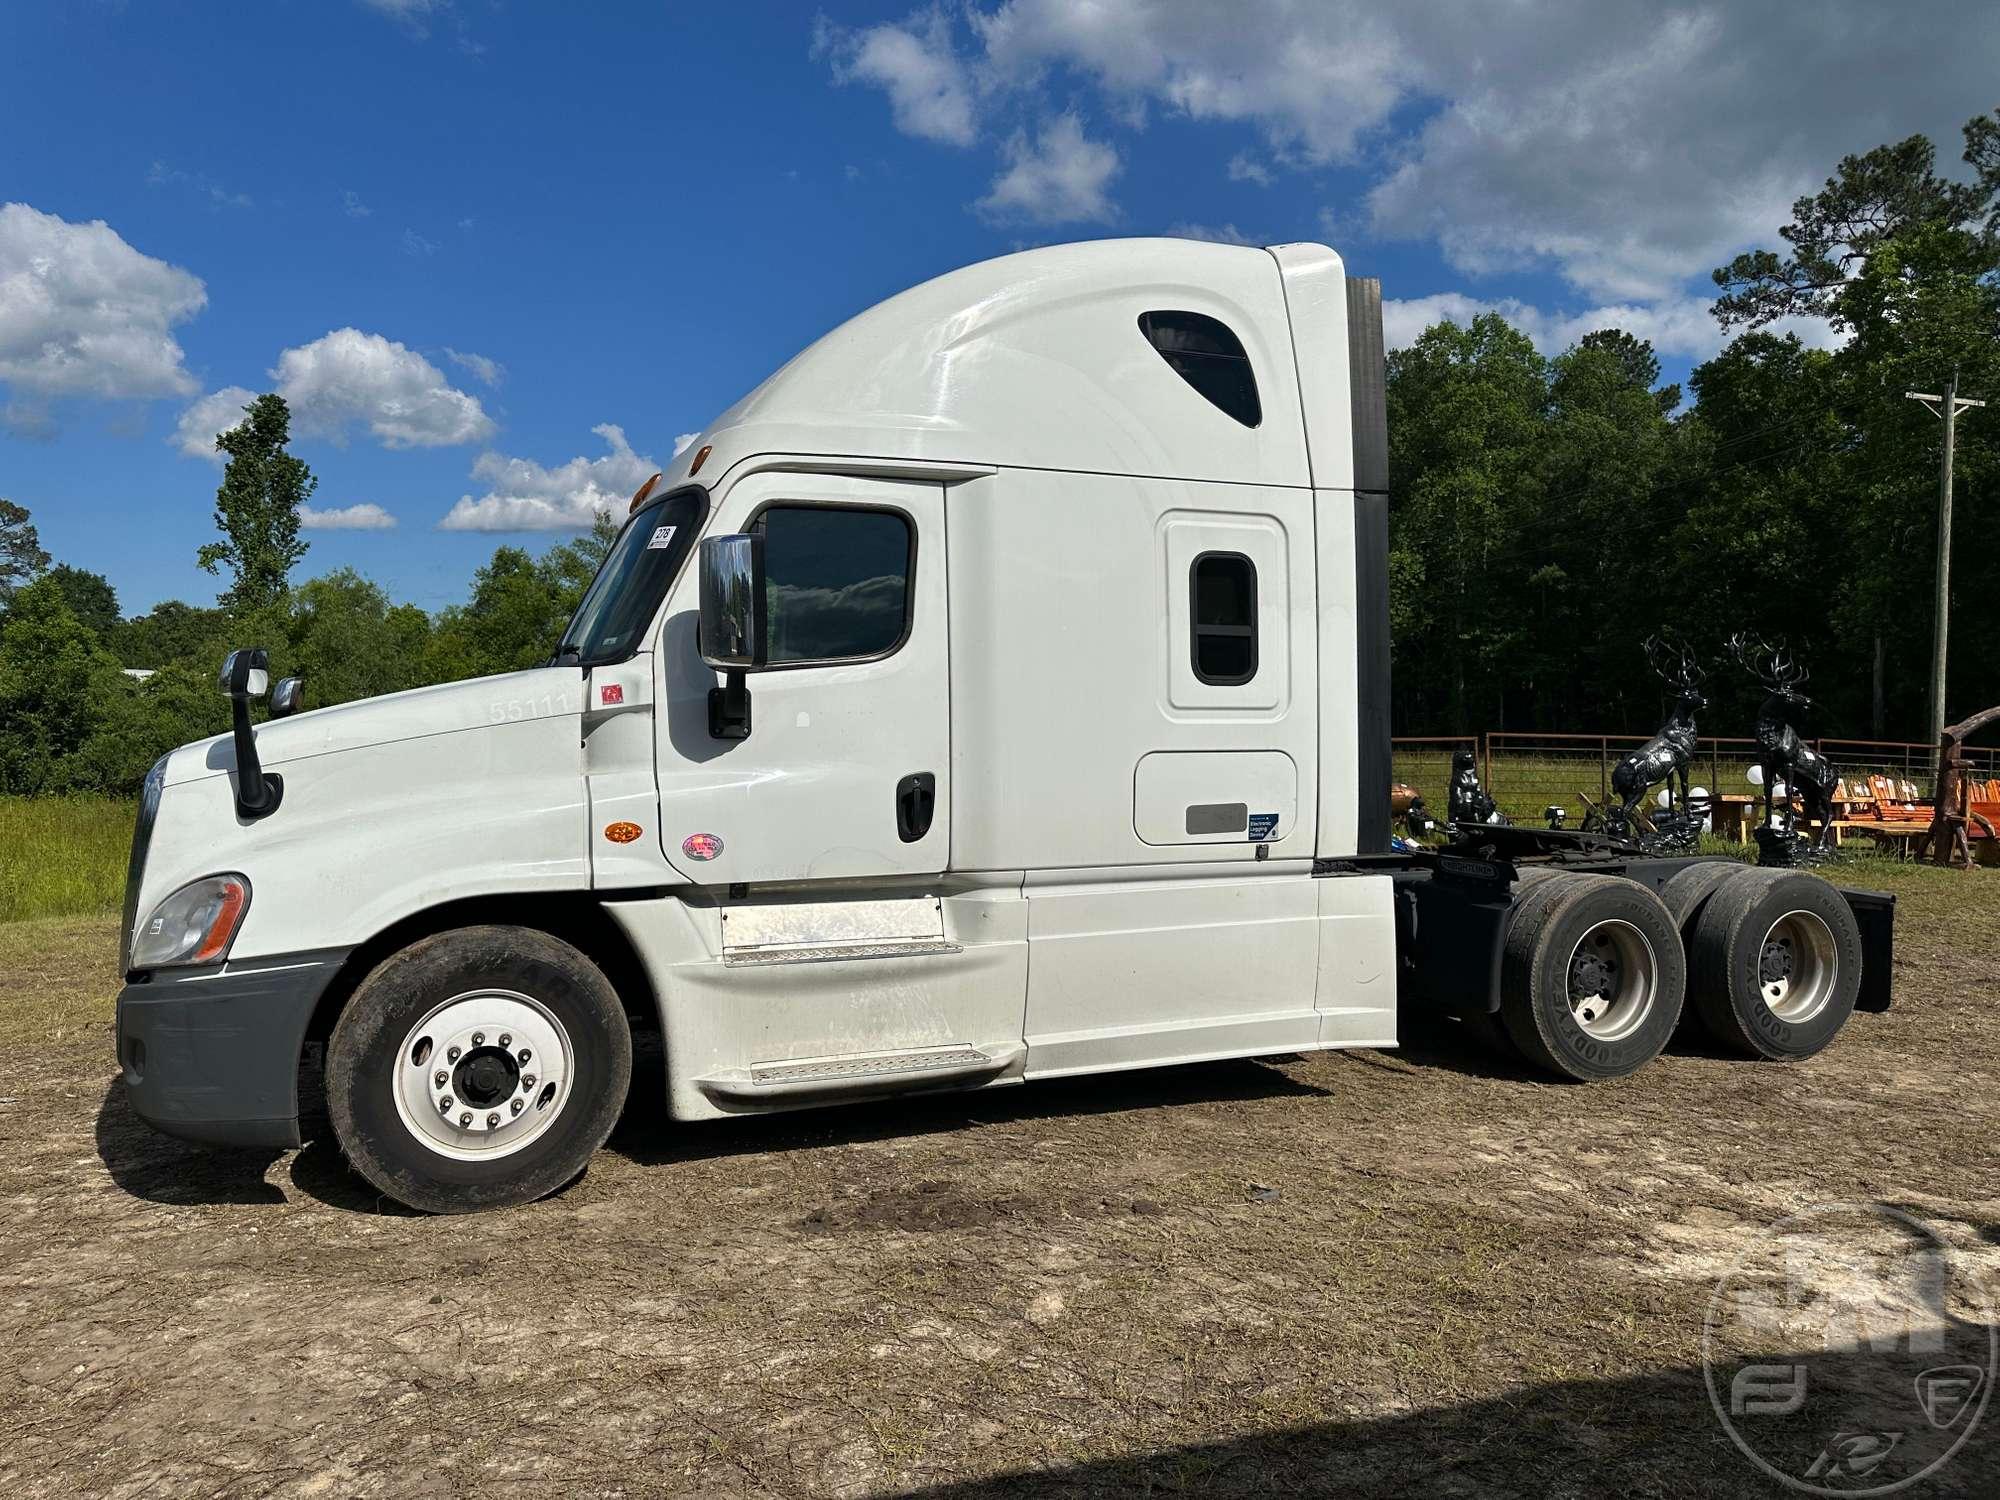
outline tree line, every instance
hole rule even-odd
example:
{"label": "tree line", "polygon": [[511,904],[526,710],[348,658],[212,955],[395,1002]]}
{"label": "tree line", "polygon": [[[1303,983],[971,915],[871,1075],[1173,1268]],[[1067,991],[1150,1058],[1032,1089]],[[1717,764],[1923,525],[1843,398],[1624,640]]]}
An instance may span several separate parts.
{"label": "tree line", "polygon": [[[1515,730],[1649,733],[1663,705],[1663,687],[1645,667],[1644,638],[1671,628],[1712,659],[1739,629],[1786,639],[1812,670],[1813,732],[1845,738],[1923,737],[1934,612],[1940,422],[1906,391],[1940,392],[1955,370],[1964,393],[1995,400],[1959,422],[1948,722],[2000,700],[2000,513],[1994,476],[2000,449],[2000,110],[1964,127],[1963,175],[1940,175],[1932,143],[1921,135],[1842,160],[1821,191],[1797,201],[1778,248],[1748,252],[1715,271],[1715,316],[1735,336],[1680,389],[1658,386],[1659,365],[1647,343],[1620,329],[1597,331],[1550,359],[1498,315],[1433,327],[1389,360],[1395,726],[1403,734]],[[1704,732],[1748,734],[1761,693],[1730,663],[1711,668]],[[1796,318],[1823,319],[1840,341],[1834,349],[1813,348],[1785,325]]]}
{"label": "tree line", "polygon": [[[1672,630],[1712,659],[1738,630],[1786,640],[1813,670],[1814,734],[1917,739],[1923,732],[1933,612],[1939,422],[1905,391],[1937,391],[1956,370],[1963,392],[1996,400],[1959,425],[1950,720],[2000,699],[2000,188],[2000,110],[1964,127],[1963,175],[1943,175],[1922,135],[1842,160],[1821,191],[1798,201],[1777,249],[1754,250],[1717,269],[1716,317],[1735,336],[1680,387],[1663,385],[1653,348],[1626,329],[1599,329],[1551,358],[1498,314],[1434,326],[1389,359],[1394,722],[1401,735],[1517,730],[1649,732],[1666,693],[1645,665],[1644,638]],[[196,557],[226,582],[213,606],[170,601],[128,618],[106,578],[45,554],[25,507],[0,499],[0,793],[129,792],[163,751],[227,728],[214,673],[227,649],[253,643],[270,649],[274,674],[302,673],[319,706],[546,662],[616,532],[613,518],[538,555],[505,545],[473,576],[468,602],[431,615],[347,568],[293,583],[306,552],[298,517],[316,482],[289,447],[289,414],[280,396],[262,395],[217,443],[227,462],[214,513],[218,535]],[[1703,731],[1747,734],[1761,693],[1717,659]],[[1840,341],[1816,348],[1785,326],[1798,317],[1824,321]]]}
{"label": "tree line", "polygon": [[227,462],[214,513],[219,539],[198,549],[197,562],[228,580],[214,606],[168,601],[126,618],[108,579],[66,563],[51,565],[25,508],[0,499],[0,793],[132,792],[154,759],[178,745],[226,731],[230,714],[215,679],[224,654],[238,646],[261,645],[270,652],[273,677],[297,673],[306,679],[308,707],[544,664],[615,535],[612,519],[602,515],[592,531],[537,555],[504,545],[474,575],[468,601],[433,615],[412,604],[393,602],[379,585],[347,567],[295,584],[291,576],[308,549],[299,535],[299,512],[316,484],[307,466],[287,449],[290,416],[283,398],[269,393],[250,403],[243,423],[217,440]]}

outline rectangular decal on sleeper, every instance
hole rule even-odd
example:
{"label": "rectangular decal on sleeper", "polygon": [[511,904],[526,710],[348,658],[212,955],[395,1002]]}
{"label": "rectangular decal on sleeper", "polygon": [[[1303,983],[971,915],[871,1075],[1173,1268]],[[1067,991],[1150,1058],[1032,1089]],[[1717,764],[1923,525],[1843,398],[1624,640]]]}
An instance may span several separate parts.
{"label": "rectangular decal on sleeper", "polygon": [[1279,813],[1250,813],[1248,820],[1248,836],[1250,841],[1263,841],[1273,837],[1279,820]]}
{"label": "rectangular decal on sleeper", "polygon": [[670,546],[677,528],[672,525],[657,526],[647,544],[647,550],[663,549]]}

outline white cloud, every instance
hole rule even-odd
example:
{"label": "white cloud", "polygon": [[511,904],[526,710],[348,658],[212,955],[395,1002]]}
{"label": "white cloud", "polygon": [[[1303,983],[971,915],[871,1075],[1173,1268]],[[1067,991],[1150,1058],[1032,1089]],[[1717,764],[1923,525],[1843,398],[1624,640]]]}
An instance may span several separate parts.
{"label": "white cloud", "polygon": [[444,446],[487,440],[497,429],[477,398],[453,387],[432,363],[399,342],[352,328],[337,329],[307,344],[282,351],[272,372],[277,388],[291,406],[296,427],[305,434],[342,439],[352,424],[364,425],[375,438],[388,448]]}
{"label": "white cloud", "polygon": [[343,190],[342,196],[343,210],[348,217],[363,218],[371,216],[372,210],[353,189]]}
{"label": "white cloud", "polygon": [[198,385],[184,367],[184,353],[170,330],[198,313],[207,302],[203,282],[189,272],[136,250],[102,220],[74,224],[21,203],[0,204],[0,381],[29,399],[74,396],[142,398],[190,394]]}
{"label": "white cloud", "polygon": [[428,36],[427,18],[448,12],[450,8],[449,0],[359,0],[364,6],[397,21],[407,28],[413,37],[420,40]]}
{"label": "white cloud", "polygon": [[821,17],[814,28],[813,56],[829,58],[837,83],[861,82],[881,88],[888,96],[896,128],[906,134],[960,146],[972,145],[977,135],[972,85],[952,43],[950,20],[940,7],[915,13],[904,22],[856,30],[836,27]]}
{"label": "white cloud", "polygon": [[257,393],[241,386],[230,386],[201,397],[184,410],[169,441],[184,454],[205,459],[220,464],[224,457],[216,446],[216,438],[222,433],[233,429],[244,420],[244,407],[254,399]]}
{"label": "white cloud", "polygon": [[46,403],[10,401],[0,406],[0,429],[21,440],[43,442],[51,441],[57,436],[58,427]]}
{"label": "white cloud", "polygon": [[680,433],[675,437],[672,452],[674,457],[677,457],[698,439],[701,434],[697,432]]}
{"label": "white cloud", "polygon": [[[1410,346],[1425,329],[1440,321],[1466,326],[1478,315],[1494,311],[1528,336],[1540,352],[1553,355],[1575,344],[1587,333],[1606,328],[1619,328],[1649,342],[1661,354],[1697,362],[1713,356],[1727,339],[1714,321],[1707,297],[1675,296],[1648,303],[1599,304],[1574,313],[1553,312],[1513,298],[1482,298],[1455,291],[1408,299],[1385,298],[1383,308],[1385,343],[1391,350]],[[1776,332],[1796,332],[1807,344],[1831,348],[1836,341],[1831,329],[1820,320],[1788,319]]]}
{"label": "white cloud", "polygon": [[1232,223],[1217,226],[1188,222],[1182,222],[1170,225],[1164,233],[1169,237],[1185,238],[1241,246],[1258,246],[1263,242],[1245,234]]}
{"label": "white cloud", "polygon": [[401,241],[403,250],[407,255],[420,258],[434,255],[440,247],[439,243],[429,239],[411,229],[406,229],[403,233]]}
{"label": "white cloud", "polygon": [[498,361],[476,353],[458,351],[447,346],[445,352],[450,360],[482,383],[490,387],[497,387],[505,379],[506,367]]}
{"label": "white cloud", "polygon": [[1269,168],[1245,152],[1238,152],[1230,161],[1227,168],[1228,179],[1232,181],[1248,181],[1260,186],[1269,186],[1273,180],[1273,175]]}
{"label": "white cloud", "polygon": [[1882,6],[1875,0],[1825,0],[1807,26],[1775,24],[1765,8],[1703,0],[1676,6],[1621,0],[1582,6],[1539,0],[1469,9],[1455,0],[1409,0],[1392,7],[1361,0],[968,0],[969,42],[954,50],[949,29],[905,23],[910,35],[931,38],[981,114],[1044,107],[1050,98],[1075,100],[1101,118],[1138,127],[1148,108],[1258,132],[1263,145],[1230,161],[1230,180],[1259,183],[1274,168],[1358,167],[1369,185],[1342,218],[1375,237],[1429,240],[1467,276],[1553,269],[1585,300],[1606,305],[1683,298],[1740,248],[1773,242],[1794,198],[1817,187],[1840,156],[1922,131],[1953,161],[1963,120],[1992,108],[1992,58],[2000,53],[2000,7]]}
{"label": "white cloud", "polygon": [[473,467],[472,476],[489,487],[481,498],[463,495],[439,523],[440,530],[488,532],[541,531],[588,528],[599,511],[620,514],[637,488],[663,465],[632,450],[621,427],[607,422],[592,429],[612,451],[597,459],[578,457],[555,467],[492,452],[482,454]]}
{"label": "white cloud", "polygon": [[1048,66],[1061,63],[1095,78],[1113,100],[1154,100],[1195,120],[1238,121],[1260,126],[1273,148],[1322,162],[1350,157],[1363,133],[1385,120],[1409,84],[1412,64],[1383,9],[1354,0],[1325,0],[1305,6],[1294,0],[1238,0],[1225,6],[1199,0],[1008,0],[990,13],[974,12],[973,23],[984,44],[987,65],[999,80],[1031,85]]}
{"label": "white cloud", "polygon": [[215,207],[253,208],[255,202],[249,195],[228,189],[202,173],[171,167],[163,161],[155,160],[146,177],[150,186],[170,186],[184,187],[206,198]]}
{"label": "white cloud", "polygon": [[344,507],[320,509],[307,505],[300,508],[301,527],[305,530],[392,530],[397,524],[396,517],[375,503],[357,503]]}
{"label": "white cloud", "polygon": [[1086,139],[1075,113],[1067,113],[1043,123],[1032,143],[1025,132],[1017,132],[1003,150],[1008,166],[994,180],[987,195],[975,205],[981,214],[993,222],[1050,224],[1112,221],[1117,211],[1106,195],[1107,186],[1120,169],[1120,158],[1114,147]]}

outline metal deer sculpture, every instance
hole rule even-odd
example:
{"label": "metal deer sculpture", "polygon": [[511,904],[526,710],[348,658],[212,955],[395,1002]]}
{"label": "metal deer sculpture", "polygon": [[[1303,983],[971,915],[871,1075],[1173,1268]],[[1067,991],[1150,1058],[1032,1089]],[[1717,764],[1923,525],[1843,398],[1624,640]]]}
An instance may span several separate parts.
{"label": "metal deer sculpture", "polygon": [[[1824,756],[1804,743],[1797,729],[1813,701],[1800,690],[1810,675],[1781,639],[1774,645],[1740,632],[1730,641],[1730,650],[1739,665],[1756,677],[1768,694],[1759,711],[1755,732],[1766,795],[1766,818],[1758,833],[1761,864],[1798,863],[1801,838],[1795,827],[1790,793],[1801,797],[1807,819],[1817,819],[1822,826],[1814,849],[1824,852],[1831,844],[1833,819],[1832,792],[1838,784],[1838,772]],[[1789,793],[1782,799],[1773,793],[1780,782]]]}
{"label": "metal deer sculpture", "polygon": [[1674,779],[1678,777],[1681,809],[1686,812],[1690,794],[1690,770],[1697,743],[1696,714],[1708,705],[1699,685],[1707,677],[1692,651],[1682,642],[1655,634],[1644,643],[1645,654],[1657,675],[1676,691],[1676,702],[1665,724],[1655,736],[1625,758],[1612,771],[1610,785],[1622,804],[1605,819],[1612,831],[1628,835],[1640,801],[1652,787],[1666,781],[1671,801]]}

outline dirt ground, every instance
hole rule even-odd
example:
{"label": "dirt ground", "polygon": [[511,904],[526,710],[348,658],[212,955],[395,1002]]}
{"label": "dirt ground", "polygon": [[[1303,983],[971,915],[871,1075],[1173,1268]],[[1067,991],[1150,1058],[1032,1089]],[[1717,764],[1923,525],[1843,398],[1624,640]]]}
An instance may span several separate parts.
{"label": "dirt ground", "polygon": [[[1902,898],[1894,1010],[1857,1017],[1833,1049],[1803,1066],[1752,1065],[1683,1045],[1631,1080],[1585,1088],[1544,1083],[1441,1027],[1416,1033],[1403,1050],[1206,1066],[718,1125],[671,1127],[647,1088],[587,1175],[555,1199],[498,1215],[426,1219],[378,1202],[324,1137],[291,1154],[222,1155],[157,1136],[131,1116],[114,1072],[110,1034],[114,920],[0,926],[0,1489],[9,1494],[263,1495],[1370,1494],[1543,1497],[1779,1493],[1733,1448],[1708,1405],[1701,1368],[1702,1315],[1718,1276],[1776,1220],[1820,1200],[1894,1204],[1932,1225],[2000,1290],[2000,1183],[1992,1163],[2000,1090],[2000,875],[1868,869]],[[2000,1413],[1919,1494],[1991,1494],[2000,1484]]]}

